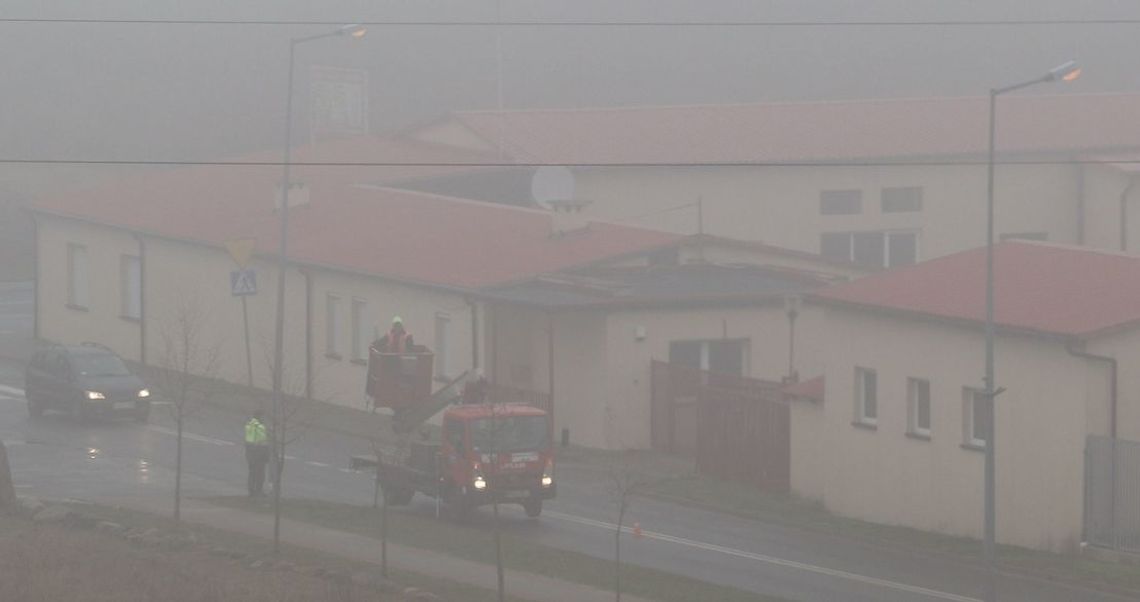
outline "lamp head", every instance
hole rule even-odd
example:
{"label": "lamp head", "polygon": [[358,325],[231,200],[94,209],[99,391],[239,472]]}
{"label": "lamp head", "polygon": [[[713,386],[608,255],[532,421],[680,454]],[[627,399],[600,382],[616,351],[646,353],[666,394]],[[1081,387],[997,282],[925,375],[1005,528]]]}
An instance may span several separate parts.
{"label": "lamp head", "polygon": [[1046,77],[1047,81],[1059,81],[1070,82],[1076,80],[1081,75],[1081,69],[1076,61],[1070,61],[1051,69]]}
{"label": "lamp head", "polygon": [[358,39],[364,37],[367,32],[367,28],[359,24],[348,24],[340,27],[336,32],[340,35],[346,35]]}

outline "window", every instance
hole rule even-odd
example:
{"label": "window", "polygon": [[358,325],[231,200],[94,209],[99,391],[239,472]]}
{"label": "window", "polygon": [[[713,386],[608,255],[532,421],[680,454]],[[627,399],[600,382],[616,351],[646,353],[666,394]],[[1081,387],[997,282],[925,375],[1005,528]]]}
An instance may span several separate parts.
{"label": "window", "polygon": [[68,305],[75,308],[87,309],[89,305],[89,280],[87,250],[85,246],[74,244],[68,244]]}
{"label": "window", "polygon": [[918,249],[917,232],[897,232],[869,231],[867,232],[843,232],[822,234],[820,241],[820,254],[830,259],[877,267],[893,267],[912,264],[918,260]]}
{"label": "window", "polygon": [[122,317],[135,320],[141,319],[142,306],[141,289],[141,262],[139,256],[121,255],[121,313]]}
{"label": "window", "polygon": [[929,437],[931,433],[930,385],[928,380],[913,378],[909,378],[907,383],[908,397],[908,433],[924,437]]}
{"label": "window", "polygon": [[890,187],[888,188],[883,188],[881,194],[881,209],[883,213],[912,212],[922,211],[923,187]]}
{"label": "window", "polygon": [[449,375],[448,357],[449,353],[450,329],[450,317],[444,313],[437,313],[435,317],[435,328],[434,337],[435,349],[434,368],[435,376],[441,378],[445,378]]}
{"label": "window", "polygon": [[963,391],[964,444],[976,447],[984,447],[986,443],[986,436],[988,429],[987,401],[985,391],[966,387]]}
{"label": "window", "polygon": [[847,189],[845,190],[825,190],[820,193],[820,215],[851,215],[860,214],[862,210],[862,190]]}
{"label": "window", "polygon": [[464,443],[464,423],[457,419],[445,420],[444,427],[444,432],[446,440],[455,450],[462,453],[466,451]]}
{"label": "window", "polygon": [[856,423],[873,426],[877,424],[877,376],[874,370],[856,367],[855,372],[855,387]]}
{"label": "window", "polygon": [[675,341],[670,344],[670,363],[683,365],[720,374],[743,376],[745,372],[747,341],[735,339],[720,339],[705,341]]}
{"label": "window", "polygon": [[367,301],[359,298],[353,298],[351,309],[352,335],[352,360],[365,361],[368,359],[368,348],[370,340],[369,323],[367,316]]}
{"label": "window", "polygon": [[340,308],[341,300],[339,296],[331,293],[326,295],[326,355],[330,357],[340,359],[340,347],[339,334],[341,330],[341,310]]}

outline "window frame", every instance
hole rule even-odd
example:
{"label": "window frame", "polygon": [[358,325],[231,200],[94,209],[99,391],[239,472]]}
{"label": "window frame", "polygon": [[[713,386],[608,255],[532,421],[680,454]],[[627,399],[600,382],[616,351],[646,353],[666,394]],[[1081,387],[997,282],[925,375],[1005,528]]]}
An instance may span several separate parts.
{"label": "window frame", "polygon": [[[819,191],[819,215],[824,216],[853,215],[861,215],[863,211],[863,189],[847,188],[848,189],[828,189]],[[854,207],[835,207],[845,202],[853,202]],[[852,198],[846,198],[841,195],[851,195]]]}
{"label": "window frame", "polygon": [[342,299],[341,295],[329,291],[326,295],[325,322],[325,356],[334,359],[343,359],[340,350],[340,332],[343,319],[341,311],[341,303]]}
{"label": "window frame", "polygon": [[350,309],[351,344],[351,360],[358,363],[367,362],[371,339],[367,330],[368,326],[368,303],[367,299],[355,296],[351,298]]}
{"label": "window frame", "polygon": [[[918,213],[923,211],[924,191],[924,187],[920,186],[894,186],[892,187],[883,187],[880,192],[880,211],[884,214],[909,213]],[[903,191],[917,191],[913,207],[907,206],[907,208],[888,208],[888,193],[895,193]],[[902,199],[893,199],[894,202],[898,202]]]}
{"label": "window frame", "polygon": [[[932,405],[930,381],[924,378],[908,377],[907,382],[908,434],[916,437],[929,439],[932,435]],[[921,400],[919,393],[925,385],[925,400],[927,425],[923,426],[919,424],[921,415],[920,406]]]}
{"label": "window frame", "polygon": [[976,415],[977,405],[979,400],[985,403],[985,390],[977,387],[963,387],[962,392],[963,422],[963,446],[973,449],[985,449],[988,443],[985,439],[976,438],[975,433],[977,424]]}
{"label": "window frame", "polygon": [[[879,413],[877,377],[876,370],[856,365],[854,369],[854,387],[855,417],[854,421],[856,425],[877,428]],[[867,415],[867,375],[872,376],[873,408],[873,415]]]}
{"label": "window frame", "polygon": [[[847,262],[857,265],[888,269],[908,265],[912,265],[921,261],[921,242],[920,231],[916,229],[891,229],[887,230],[863,230],[820,232],[819,254],[828,259]],[[877,235],[880,240],[881,258],[873,264],[857,262],[855,258],[855,238],[861,235]],[[897,237],[904,237],[906,236],[913,238],[914,254],[913,263],[905,263],[897,264],[892,262],[892,240]],[[827,246],[824,242],[825,237],[840,237],[845,237],[847,249],[845,257],[840,257],[824,253]]]}
{"label": "window frame", "polygon": [[88,310],[90,306],[90,263],[86,245],[75,243],[67,243],[67,307],[80,310]]}

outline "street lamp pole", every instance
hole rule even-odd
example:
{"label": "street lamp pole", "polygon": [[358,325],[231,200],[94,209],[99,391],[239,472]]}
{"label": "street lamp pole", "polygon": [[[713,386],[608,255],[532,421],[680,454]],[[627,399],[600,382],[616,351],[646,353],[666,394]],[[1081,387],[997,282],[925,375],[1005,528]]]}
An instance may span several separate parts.
{"label": "street lamp pole", "polygon": [[282,409],[281,405],[284,352],[285,281],[288,264],[288,225],[291,155],[293,95],[296,47],[303,43],[323,38],[347,35],[358,39],[365,35],[366,29],[359,25],[344,25],[330,32],[290,39],[289,53],[281,192],[281,205],[279,209],[279,234],[278,271],[276,297],[275,340],[272,380],[272,402],[274,442],[273,480],[275,513],[274,522],[274,551],[278,552],[280,527],[280,515],[279,510],[280,498],[282,447]]}
{"label": "street lamp pole", "polygon": [[1038,84],[1057,81],[1072,81],[1079,77],[1081,70],[1075,61],[1069,61],[1036,78],[1001,88],[992,88],[989,92],[989,120],[987,166],[986,287],[984,410],[985,417],[984,506],[984,535],[983,554],[989,573],[986,602],[995,601],[994,577],[996,557],[995,432],[995,397],[1000,392],[995,386],[995,368],[994,263],[994,178],[995,166],[996,100],[1000,95]]}

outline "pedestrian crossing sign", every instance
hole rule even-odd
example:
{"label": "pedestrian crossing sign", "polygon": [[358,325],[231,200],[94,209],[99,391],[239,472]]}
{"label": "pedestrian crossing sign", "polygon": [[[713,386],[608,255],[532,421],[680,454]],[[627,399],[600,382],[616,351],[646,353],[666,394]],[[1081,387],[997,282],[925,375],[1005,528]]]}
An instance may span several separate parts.
{"label": "pedestrian crossing sign", "polygon": [[256,276],[254,270],[239,270],[231,272],[231,292],[233,296],[245,296],[257,294],[257,289]]}

